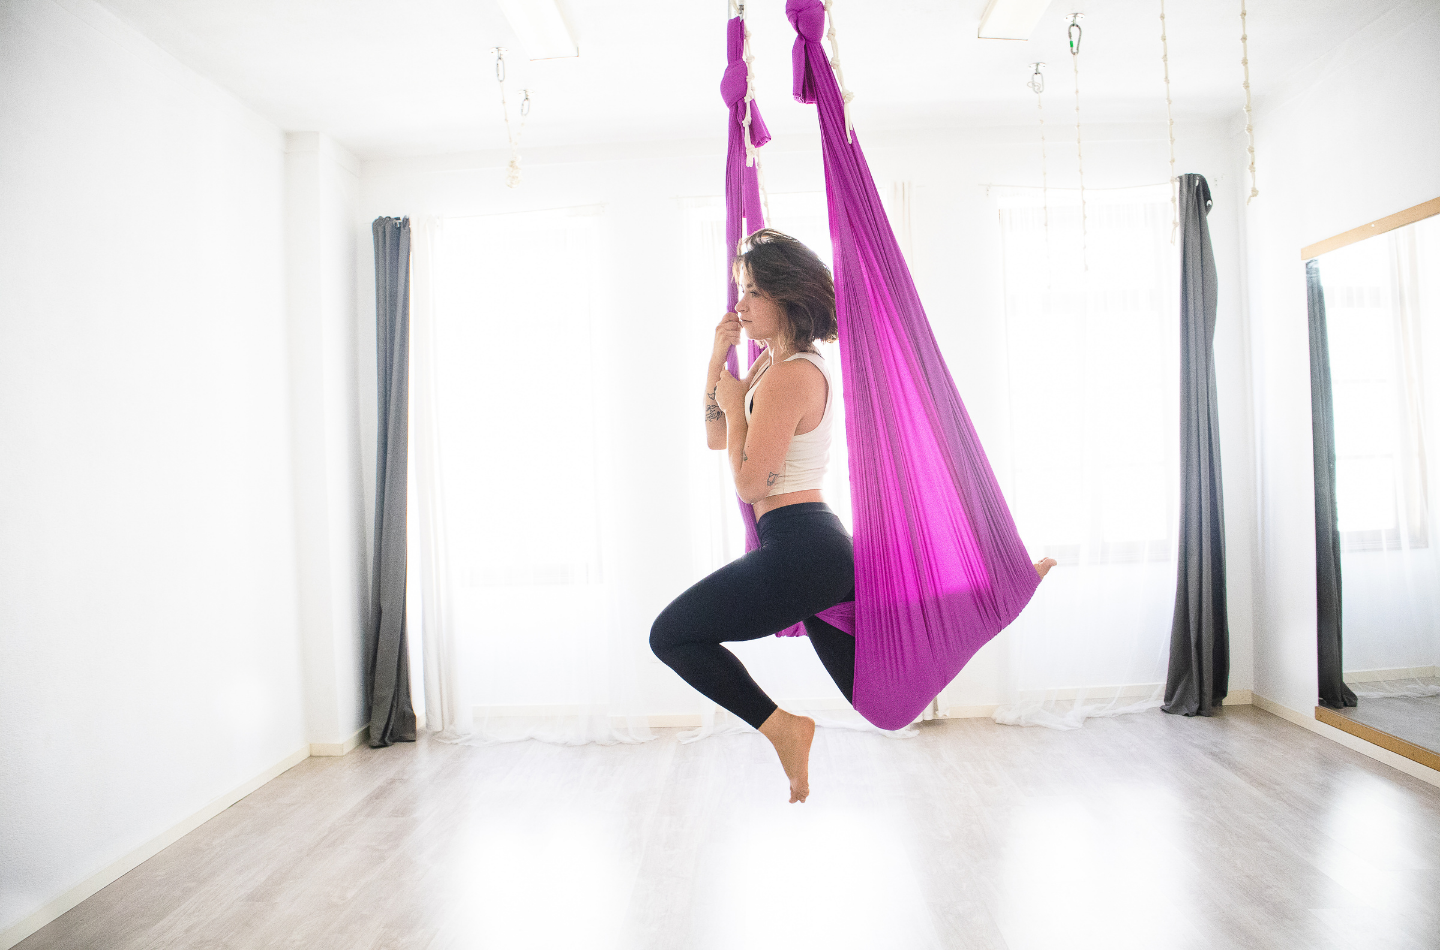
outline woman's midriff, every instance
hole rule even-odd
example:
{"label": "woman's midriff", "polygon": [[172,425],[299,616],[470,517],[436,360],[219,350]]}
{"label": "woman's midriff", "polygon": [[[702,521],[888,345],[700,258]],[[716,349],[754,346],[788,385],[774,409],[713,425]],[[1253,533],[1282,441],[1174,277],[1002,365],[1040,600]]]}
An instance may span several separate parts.
{"label": "woman's midriff", "polygon": [[769,511],[782,507],[795,504],[813,502],[823,502],[821,489],[810,489],[800,491],[783,493],[763,498],[753,504],[754,513],[757,520]]}

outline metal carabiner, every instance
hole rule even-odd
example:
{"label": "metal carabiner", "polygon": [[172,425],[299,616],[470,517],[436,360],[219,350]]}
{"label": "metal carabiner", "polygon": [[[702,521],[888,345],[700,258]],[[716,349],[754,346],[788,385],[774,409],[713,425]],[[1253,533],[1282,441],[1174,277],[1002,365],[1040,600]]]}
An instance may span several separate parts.
{"label": "metal carabiner", "polygon": [[506,49],[501,47],[492,48],[492,52],[496,53],[496,61],[495,70],[497,80],[502,83],[506,81],[506,71],[504,57]]}
{"label": "metal carabiner", "polygon": [[1042,62],[1037,62],[1031,64],[1034,71],[1032,77],[1026,86],[1038,95],[1043,93],[1044,89],[1044,78],[1041,70],[1046,64]]}
{"label": "metal carabiner", "polygon": [[1069,15],[1070,22],[1067,28],[1067,36],[1072,56],[1079,54],[1083,30],[1078,21],[1083,18],[1083,13],[1073,13]]}
{"label": "metal carabiner", "polygon": [[522,90],[523,97],[519,107],[519,113],[522,117],[527,117],[530,111],[531,103],[530,95],[528,89]]}

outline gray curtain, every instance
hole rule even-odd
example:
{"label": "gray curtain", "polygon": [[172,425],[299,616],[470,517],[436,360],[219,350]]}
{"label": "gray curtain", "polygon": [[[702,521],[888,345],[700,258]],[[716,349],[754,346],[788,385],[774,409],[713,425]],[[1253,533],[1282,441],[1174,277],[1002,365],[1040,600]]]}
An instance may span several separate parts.
{"label": "gray curtain", "polygon": [[1318,263],[1311,259],[1306,265],[1312,417],[1317,598],[1317,636],[1319,703],[1325,707],[1336,709],[1357,706],[1357,695],[1343,682],[1341,561],[1336,492],[1336,469],[1332,389],[1325,304]]}
{"label": "gray curtain", "polygon": [[371,594],[371,624],[368,640],[368,693],[370,700],[369,746],[388,746],[397,741],[415,741],[416,725],[409,684],[407,633],[405,622],[407,571],[407,467],[410,267],[411,233],[409,219],[380,217],[372,224],[375,258],[378,423],[377,430],[375,530]]}
{"label": "gray curtain", "polygon": [[1214,715],[1228,691],[1229,662],[1221,460],[1213,344],[1217,309],[1217,276],[1207,217],[1212,204],[1207,181],[1199,174],[1186,174],[1179,177],[1179,211],[1181,274],[1181,514],[1177,586],[1163,711],[1186,715]]}

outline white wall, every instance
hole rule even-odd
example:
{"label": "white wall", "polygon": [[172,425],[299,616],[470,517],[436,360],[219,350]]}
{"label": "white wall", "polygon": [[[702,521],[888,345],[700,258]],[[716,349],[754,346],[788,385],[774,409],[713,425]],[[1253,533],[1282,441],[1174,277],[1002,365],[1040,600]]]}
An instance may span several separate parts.
{"label": "white wall", "polygon": [[0,770],[0,935],[119,858],[304,747],[301,663],[296,614],[296,574],[283,247],[284,153],[281,133],[221,91],[196,77],[89,0],[7,0],[0,9],[0,191],[7,226],[0,233],[0,438],[5,462],[0,477],[0,715],[6,730]]}
{"label": "white wall", "polygon": [[[362,342],[356,318],[358,161],[329,137],[315,132],[288,132],[285,157],[286,281],[290,334],[295,502],[299,602],[305,661],[307,741],[315,745],[343,746],[365,722],[363,630],[368,619],[369,585],[364,506],[361,493],[362,461],[358,360]],[[363,342],[373,351],[373,331]]]}
{"label": "white wall", "polygon": [[[684,320],[681,198],[721,193],[725,147],[719,139],[616,147],[526,150],[523,185],[512,192],[503,187],[505,153],[365,163],[362,173],[361,220],[384,214],[459,216],[599,204],[605,252],[600,311],[614,315],[616,353],[623,344],[628,369],[610,374],[595,398],[624,404],[615,421],[613,456],[624,463],[607,499],[607,519],[623,529],[618,619],[642,650],[651,622],[667,602],[692,582],[689,532],[683,488],[688,476],[684,438],[699,431],[687,394],[697,385],[705,360]],[[910,264],[943,352],[1003,484],[1009,434],[998,221],[986,185],[1039,185],[1041,174],[1037,130],[1025,127],[864,135],[867,155],[883,195],[897,179],[914,183],[914,252]],[[1221,298],[1217,348],[1230,558],[1232,689],[1251,688],[1251,569],[1255,549],[1248,353],[1239,282],[1240,254],[1235,206],[1224,198],[1237,188],[1223,126],[1182,123],[1179,128],[1179,169],[1206,174],[1218,200],[1210,219],[1220,274]],[[1085,144],[1087,187],[1100,188],[1164,182],[1168,173],[1163,125],[1088,127]],[[737,649],[777,699],[820,697],[835,692],[817,663],[766,659],[810,650],[804,642],[762,643]],[[779,138],[764,149],[765,175],[771,194],[824,189],[817,137]],[[946,706],[1000,703],[1007,687],[1005,634],[974,659],[941,700]],[[653,713],[692,709],[693,693],[656,660],[644,668],[642,707]],[[1074,155],[1051,139],[1048,174],[1051,187],[1075,187]],[[544,353],[543,335],[508,340],[510,358],[537,359]],[[361,326],[373,326],[373,305],[361,294]]]}
{"label": "white wall", "polygon": [[1248,296],[1254,366],[1260,555],[1254,685],[1259,694],[1307,715],[1317,702],[1316,625],[1312,452],[1306,306],[1302,247],[1440,195],[1440,128],[1434,103],[1440,94],[1440,10],[1433,2],[1401,2],[1360,31],[1341,40],[1301,72],[1256,100],[1255,118],[1260,197],[1244,210]]}

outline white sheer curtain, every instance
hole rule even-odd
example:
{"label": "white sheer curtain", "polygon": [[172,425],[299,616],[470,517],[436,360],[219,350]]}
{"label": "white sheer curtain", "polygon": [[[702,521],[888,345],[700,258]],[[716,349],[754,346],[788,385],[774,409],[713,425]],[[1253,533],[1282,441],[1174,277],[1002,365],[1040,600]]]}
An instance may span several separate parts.
{"label": "white sheer curtain", "polygon": [[592,399],[575,397],[593,388],[596,365],[594,295],[597,248],[596,208],[453,218],[426,222],[415,265],[414,443],[418,517],[419,595],[423,627],[427,725],[449,740],[484,742],[533,738],[570,744],[644,741],[652,736],[635,687],[646,631],[625,630],[616,620],[613,552],[604,542],[600,490],[602,438]]}
{"label": "white sheer curtain", "polygon": [[1434,666],[1440,655],[1440,563],[1436,556],[1436,522],[1433,502],[1437,485],[1434,456],[1440,387],[1434,368],[1440,365],[1440,223],[1432,218],[1324,255],[1320,260],[1330,342],[1336,436],[1338,514],[1342,548],[1344,677],[1360,697],[1440,695]]}
{"label": "white sheer curtain", "polygon": [[441,223],[432,217],[413,221],[410,384],[411,399],[408,494],[408,556],[412,580],[407,586],[407,625],[410,632],[411,670],[422,673],[413,694],[424,703],[424,726],[450,741],[468,737],[473,729],[472,713],[461,671],[459,643],[450,612],[454,601],[446,540],[443,470],[438,429],[437,359],[440,348],[434,297],[437,274],[436,252]]}
{"label": "white sheer curtain", "polygon": [[1006,493],[1021,535],[1036,558],[1050,556],[1059,561],[1021,617],[1001,635],[1009,651],[1008,701],[994,714],[998,722],[1075,729],[1087,718],[1154,708],[1162,699],[1177,573],[1178,501],[1178,248],[1170,243],[1171,213],[1167,186],[1087,192],[1083,235],[1079,193],[1050,188],[1047,206],[1039,189],[995,189],[1002,241],[1012,420],[1013,480]]}

